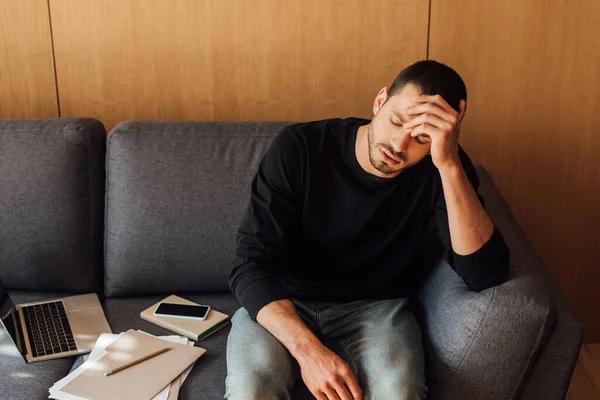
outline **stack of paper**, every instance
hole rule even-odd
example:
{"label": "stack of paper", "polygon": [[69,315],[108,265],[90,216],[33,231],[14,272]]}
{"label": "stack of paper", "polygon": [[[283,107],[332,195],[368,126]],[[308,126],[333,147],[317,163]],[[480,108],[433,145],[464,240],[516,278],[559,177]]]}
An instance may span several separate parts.
{"label": "stack of paper", "polygon": [[[194,347],[194,343],[185,337],[176,335],[157,337],[141,331],[132,330],[119,334],[102,334],[98,339],[95,346],[84,363],[64,378],[54,384],[49,390],[49,398],[59,400],[92,400],[101,399],[134,398],[158,400],[176,400],[181,386],[189,374],[197,359],[206,351],[202,348]],[[176,344],[179,356],[175,351],[171,350],[164,354],[171,353],[169,358],[165,357],[161,360],[154,360],[154,366],[151,359],[143,362],[137,366],[145,365],[137,370],[135,365],[104,378],[104,372],[115,364],[123,364],[123,361],[129,361],[130,353],[148,352],[148,343],[155,344],[157,339]],[[188,346],[189,350],[182,361],[181,350],[181,345]],[[136,387],[136,378],[145,377],[137,383],[139,391]],[[156,368],[156,362],[160,363],[160,368]],[[155,375],[155,379],[148,375],[149,370],[151,375]],[[109,380],[112,376],[117,379]],[[138,347],[145,346],[143,350]]]}

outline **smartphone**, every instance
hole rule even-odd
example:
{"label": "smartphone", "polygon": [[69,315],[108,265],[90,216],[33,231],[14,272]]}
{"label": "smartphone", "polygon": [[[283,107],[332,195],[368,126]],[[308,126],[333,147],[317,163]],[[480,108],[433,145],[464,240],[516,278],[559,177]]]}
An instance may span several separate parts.
{"label": "smartphone", "polygon": [[208,315],[211,307],[204,305],[192,305],[169,303],[161,303],[157,308],[154,313],[155,316],[175,318],[179,318],[199,320],[204,320]]}

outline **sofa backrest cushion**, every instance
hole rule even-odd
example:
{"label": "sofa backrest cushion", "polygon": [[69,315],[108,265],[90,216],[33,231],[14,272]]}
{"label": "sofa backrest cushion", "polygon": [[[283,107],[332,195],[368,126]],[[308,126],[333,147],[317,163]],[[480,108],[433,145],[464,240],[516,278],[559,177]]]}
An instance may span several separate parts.
{"label": "sofa backrest cushion", "polygon": [[106,143],[106,134],[103,124],[93,119],[64,118],[50,119],[0,120],[0,279],[6,288],[14,290],[34,290],[80,292],[102,292],[104,185],[104,163]]}
{"label": "sofa backrest cushion", "polygon": [[109,135],[107,153],[107,186],[105,270],[105,294],[110,297],[155,293],[229,291],[227,276],[234,258],[237,232],[250,196],[250,185],[262,157],[274,137],[288,122],[165,122],[127,121],[116,126]]}

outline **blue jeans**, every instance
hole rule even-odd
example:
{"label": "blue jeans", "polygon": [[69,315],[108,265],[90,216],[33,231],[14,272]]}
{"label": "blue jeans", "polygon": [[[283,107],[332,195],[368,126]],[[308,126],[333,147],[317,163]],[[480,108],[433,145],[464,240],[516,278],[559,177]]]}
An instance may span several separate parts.
{"label": "blue jeans", "polygon": [[[311,331],[328,347],[335,352],[350,366],[358,380],[365,400],[380,400],[425,399],[427,392],[425,384],[423,348],[420,329],[406,299],[374,300],[363,300],[344,303],[326,303],[292,299],[298,314]],[[301,379],[297,362],[280,342],[258,323],[253,321],[245,309],[241,307],[232,318],[232,325],[227,344],[227,373],[225,398],[233,400],[244,399],[277,400],[290,399],[290,390],[297,380]]]}

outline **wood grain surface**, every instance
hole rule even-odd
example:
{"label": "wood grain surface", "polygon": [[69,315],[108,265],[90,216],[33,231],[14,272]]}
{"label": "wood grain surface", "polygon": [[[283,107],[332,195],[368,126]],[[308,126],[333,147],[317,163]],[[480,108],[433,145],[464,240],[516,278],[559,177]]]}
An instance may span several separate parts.
{"label": "wood grain surface", "polygon": [[455,67],[467,84],[469,99],[462,132],[462,143],[475,161],[483,164],[505,197],[520,223],[554,276],[579,320],[583,323],[586,341],[600,341],[600,322],[597,311],[600,300],[600,165],[600,112],[600,2],[592,0],[544,2],[501,1],[484,8],[478,0],[436,0],[432,2],[431,19],[430,57]]}
{"label": "wood grain surface", "polygon": [[39,118],[58,117],[58,112],[52,50],[52,45],[47,0],[3,0],[0,9],[0,118]]}
{"label": "wood grain surface", "polygon": [[426,58],[428,11],[428,0],[384,0],[376,2],[328,0],[259,0],[255,1],[171,0],[144,1],[50,0],[54,31],[57,71],[63,115],[84,115],[100,118],[109,130],[118,121],[129,119],[212,120],[302,120],[350,116],[370,116],[373,100],[380,88],[389,84],[401,69],[415,60]]}

